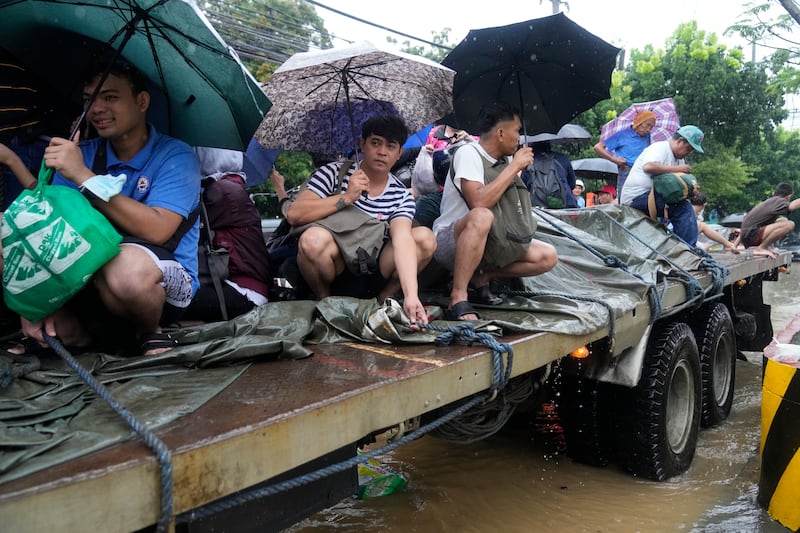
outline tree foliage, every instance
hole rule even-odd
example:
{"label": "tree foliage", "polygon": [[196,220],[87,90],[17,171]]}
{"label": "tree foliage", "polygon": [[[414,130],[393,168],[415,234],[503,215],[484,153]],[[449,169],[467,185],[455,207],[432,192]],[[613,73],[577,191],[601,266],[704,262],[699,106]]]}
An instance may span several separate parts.
{"label": "tree foliage", "polygon": [[311,48],[328,48],[332,47],[330,35],[324,27],[324,21],[309,3],[299,0],[205,0],[201,7],[224,40],[236,50],[250,70],[259,81],[265,81],[279,65],[294,53],[307,51]]}
{"label": "tree foliage", "polygon": [[[402,42],[401,51],[407,53],[424,57],[440,63],[455,45],[449,42],[449,35],[452,29],[446,27],[440,32],[431,32],[432,36],[431,42],[435,43],[438,46],[431,46],[427,47],[418,45],[413,45],[409,39]],[[397,44],[398,40],[391,37],[387,37],[387,42]]]}
{"label": "tree foliage", "polygon": [[783,148],[792,136],[776,135],[776,128],[787,116],[783,99],[783,88],[779,86],[769,63],[746,62],[741,48],[730,49],[719,42],[716,35],[699,30],[695,21],[680,25],[666,42],[663,49],[648,45],[641,50],[631,50],[629,63],[623,71],[615,72],[612,78],[611,98],[597,105],[577,120],[589,130],[599,132],[602,125],[632,103],[671,97],[675,100],[682,124],[695,124],[705,132],[706,155],[692,154],[689,161],[711,203],[725,213],[745,210],[763,198],[762,189],[772,189],[778,181],[795,181],[793,168],[776,169],[776,159],[770,159],[768,153],[784,153]]}

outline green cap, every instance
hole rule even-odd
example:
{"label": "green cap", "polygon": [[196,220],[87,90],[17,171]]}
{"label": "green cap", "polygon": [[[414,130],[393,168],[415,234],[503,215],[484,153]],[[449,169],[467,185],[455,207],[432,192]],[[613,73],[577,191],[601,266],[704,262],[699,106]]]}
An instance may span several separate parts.
{"label": "green cap", "polygon": [[704,133],[697,127],[693,125],[687,125],[677,129],[677,134],[684,138],[694,150],[700,153],[704,153],[701,144],[704,138]]}

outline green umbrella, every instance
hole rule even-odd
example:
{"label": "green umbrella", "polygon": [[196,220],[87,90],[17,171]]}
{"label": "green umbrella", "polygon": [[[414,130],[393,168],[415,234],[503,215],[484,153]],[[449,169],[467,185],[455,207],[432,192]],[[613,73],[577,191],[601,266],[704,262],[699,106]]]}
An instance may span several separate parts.
{"label": "green umbrella", "polygon": [[215,31],[193,0],[82,0],[78,2],[59,0],[0,0],[0,45],[51,85],[74,97],[79,97],[85,68],[100,45],[117,51],[143,73],[154,86],[153,103],[148,119],[160,130],[193,145],[244,150],[269,107],[269,101],[233,51]]}

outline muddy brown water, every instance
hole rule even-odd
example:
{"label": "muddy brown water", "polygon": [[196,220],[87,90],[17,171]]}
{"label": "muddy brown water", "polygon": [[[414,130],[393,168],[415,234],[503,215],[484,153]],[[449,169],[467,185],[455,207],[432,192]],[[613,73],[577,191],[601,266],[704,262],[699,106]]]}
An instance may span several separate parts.
{"label": "muddy brown water", "polygon": [[[693,464],[685,474],[662,483],[634,478],[617,467],[596,468],[572,462],[568,457],[549,454],[545,446],[513,432],[504,431],[484,441],[468,445],[454,445],[428,435],[379,458],[380,462],[405,475],[410,481],[405,489],[392,495],[364,500],[350,498],[295,525],[287,531],[298,533],[326,531],[427,532],[563,532],[788,532],[755,503],[758,492],[761,382],[761,353],[747,352],[748,361],[737,361],[736,390],[731,415],[722,426],[701,431]],[[800,309],[800,263],[794,263],[794,271],[781,275],[779,281],[764,283],[764,301],[772,306],[772,321],[776,335]]]}

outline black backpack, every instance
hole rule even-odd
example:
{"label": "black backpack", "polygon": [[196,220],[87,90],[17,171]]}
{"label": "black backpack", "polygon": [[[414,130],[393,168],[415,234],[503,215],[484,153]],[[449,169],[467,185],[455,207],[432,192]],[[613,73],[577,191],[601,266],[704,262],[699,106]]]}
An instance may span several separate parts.
{"label": "black backpack", "polygon": [[535,156],[532,172],[530,170],[530,194],[532,206],[546,208],[562,208],[567,205],[566,194],[572,191],[565,191],[564,184],[560,176],[559,171],[561,166],[553,154],[545,153],[540,153]]}

